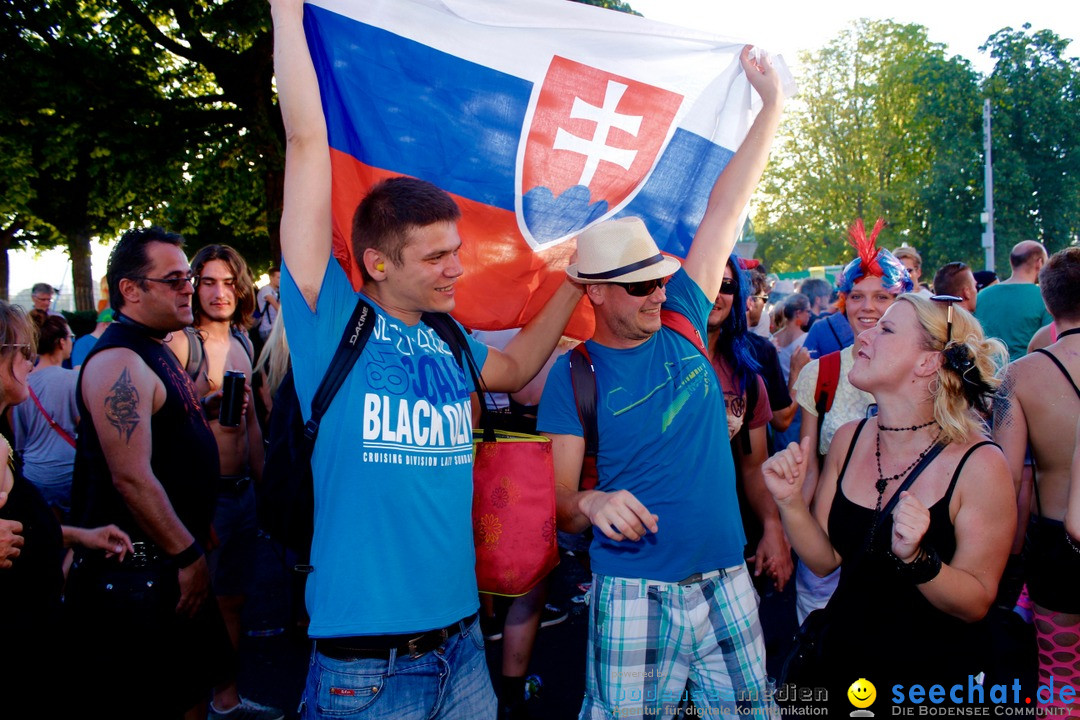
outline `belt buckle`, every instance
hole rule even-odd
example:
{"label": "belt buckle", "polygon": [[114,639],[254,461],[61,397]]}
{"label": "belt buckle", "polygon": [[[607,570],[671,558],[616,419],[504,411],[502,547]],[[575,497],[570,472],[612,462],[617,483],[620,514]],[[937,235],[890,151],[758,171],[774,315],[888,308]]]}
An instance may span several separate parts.
{"label": "belt buckle", "polygon": [[139,567],[147,565],[152,558],[152,549],[148,543],[141,541],[132,541],[132,547],[133,549],[129,557],[132,565]]}
{"label": "belt buckle", "polygon": [[[419,647],[420,642],[429,634],[425,633],[408,640],[407,647],[410,659],[416,659],[427,653],[430,650],[424,650]],[[435,647],[438,647],[445,643],[449,636],[448,631],[444,628],[437,631],[441,642]]]}

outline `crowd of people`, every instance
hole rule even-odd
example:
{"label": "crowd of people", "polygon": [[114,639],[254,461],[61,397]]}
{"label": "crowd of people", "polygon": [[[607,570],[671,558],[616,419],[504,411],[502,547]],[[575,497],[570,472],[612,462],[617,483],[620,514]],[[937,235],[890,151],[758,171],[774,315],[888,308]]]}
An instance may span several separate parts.
{"label": "crowd of people", "polygon": [[[745,140],[717,178],[686,258],[663,255],[640,218],[607,219],[581,233],[563,284],[527,325],[497,342],[478,332],[464,344],[488,390],[510,394],[506,412],[551,440],[559,536],[581,536],[591,574],[582,718],[781,713],[775,687],[798,627],[815,631],[817,661],[794,680],[826,690],[829,708],[849,713],[848,686],[858,678],[880,678],[882,687],[980,684],[980,689],[1028,671],[1050,687],[1080,686],[1080,313],[1080,247],[1052,255],[1034,240],[1013,247],[1010,278],[1000,282],[959,262],[944,263],[928,286],[916,247],[879,248],[884,223],[852,222],[853,257],[833,281],[812,277],[781,295],[758,262],[733,253],[740,217],[764,169],[785,100],[776,71],[746,47],[739,61],[762,106]],[[45,665],[78,657],[78,672],[64,679],[73,708],[105,708],[114,717],[280,719],[287,713],[242,695],[238,680],[242,608],[252,591],[266,432],[280,390],[292,391],[306,414],[354,313],[367,309],[374,329],[323,417],[313,454],[314,530],[303,591],[312,654],[298,712],[304,718],[527,718],[523,683],[545,610],[546,582],[498,612],[477,593],[471,520],[473,444],[467,433],[443,431],[442,418],[468,417],[475,384],[466,366],[422,318],[452,311],[460,263],[459,208],[447,193],[425,181],[402,177],[378,182],[356,207],[350,243],[364,285],[358,294],[331,250],[331,167],[320,93],[304,34],[302,0],[273,0],[276,77],[288,143],[281,235],[282,263],[259,290],[239,252],[210,244],[189,255],[180,236],[157,227],[128,230],[113,249],[107,273],[109,302],[92,333],[76,339],[63,316],[50,311],[52,288],[35,285],[33,311],[0,302],[0,410],[6,410],[0,461],[0,611],[18,660],[6,669],[9,707],[35,708],[62,671]],[[582,303],[592,308],[596,331],[581,346],[595,385],[594,420],[585,421],[564,328]],[[993,614],[1027,611],[1034,654],[1003,663],[993,655],[1003,626]],[[366,412],[379,407],[432,426],[427,440],[368,426]],[[225,406],[225,387],[240,375],[245,399],[235,419]],[[502,666],[489,671],[484,638],[504,637]],[[1075,714],[1069,696],[1060,692],[1046,703]],[[596,483],[582,483],[594,461]]]}

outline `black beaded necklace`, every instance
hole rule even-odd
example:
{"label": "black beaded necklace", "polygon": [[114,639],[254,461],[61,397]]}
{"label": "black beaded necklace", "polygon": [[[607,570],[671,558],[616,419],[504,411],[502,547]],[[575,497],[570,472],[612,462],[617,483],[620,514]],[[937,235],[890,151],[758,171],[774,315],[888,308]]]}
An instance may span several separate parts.
{"label": "black beaded necklace", "polygon": [[878,429],[882,431],[896,432],[907,431],[914,431],[931,426],[931,425],[935,424],[936,420],[932,419],[927,422],[922,424],[905,427],[890,427],[882,425],[879,419]]}
{"label": "black beaded necklace", "polygon": [[[940,428],[935,438],[918,456],[910,465],[900,472],[889,477],[884,477],[881,464],[881,449],[880,445],[881,433],[875,433],[875,440],[876,448],[875,452],[878,477],[875,486],[877,494],[874,517],[875,521],[872,527],[869,542],[871,547],[874,539],[874,531],[877,524],[877,519],[881,512],[884,492],[890,482],[904,477],[922,461],[938,442],[941,435]],[[923,425],[897,429],[912,430],[929,426],[933,421]]]}

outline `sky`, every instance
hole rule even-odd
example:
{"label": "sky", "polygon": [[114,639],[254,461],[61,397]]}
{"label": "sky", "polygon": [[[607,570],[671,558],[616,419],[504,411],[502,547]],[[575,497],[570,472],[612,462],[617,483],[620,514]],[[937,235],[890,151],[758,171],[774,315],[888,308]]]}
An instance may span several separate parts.
{"label": "sky", "polygon": [[[958,54],[970,60],[978,71],[987,74],[993,68],[990,56],[977,50],[993,33],[1007,26],[1018,30],[1025,23],[1031,23],[1033,30],[1050,29],[1060,36],[1074,40],[1067,52],[1072,57],[1080,53],[1080,4],[1074,0],[1060,0],[1048,2],[1024,2],[1016,0],[986,0],[976,3],[969,0],[910,0],[887,3],[873,1],[833,0],[823,3],[814,3],[803,0],[765,0],[761,2],[732,2],[721,0],[629,0],[631,6],[647,18],[707,31],[743,42],[759,44],[774,54],[782,54],[790,65],[796,62],[798,51],[821,48],[852,21],[860,18],[891,19],[901,23],[915,23],[927,27],[930,41],[946,44],[949,54]],[[768,18],[781,18],[782,22],[770,22]]]}
{"label": "sky", "polygon": [[[927,27],[929,40],[946,44],[949,53],[966,57],[980,73],[988,74],[992,68],[991,58],[977,50],[995,31],[1008,26],[1017,29],[1028,22],[1034,30],[1050,29],[1060,36],[1074,40],[1066,53],[1073,57],[1080,53],[1080,5],[1076,0],[1057,0],[1049,2],[1021,2],[1017,0],[986,0],[976,3],[969,0],[911,0],[889,3],[847,0],[830,0],[825,3],[812,3],[805,0],[765,0],[761,2],[731,2],[720,0],[629,0],[632,7],[651,19],[706,31],[742,42],[758,44],[774,54],[782,54],[790,66],[795,65],[799,51],[821,48],[853,20],[863,17],[919,24]],[[66,252],[55,250],[40,256],[25,252],[10,252],[10,291],[12,298],[36,282],[47,282],[61,288],[59,307],[67,309],[70,300],[71,278]],[[96,283],[105,272],[108,249],[96,244],[93,249],[92,272]],[[769,22],[778,17],[782,22]]]}

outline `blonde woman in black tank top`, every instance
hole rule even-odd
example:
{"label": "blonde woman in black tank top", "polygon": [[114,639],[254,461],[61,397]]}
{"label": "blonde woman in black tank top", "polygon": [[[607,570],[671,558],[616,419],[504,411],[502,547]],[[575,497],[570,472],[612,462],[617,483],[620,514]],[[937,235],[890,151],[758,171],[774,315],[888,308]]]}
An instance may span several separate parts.
{"label": "blonde woman in black tank top", "polygon": [[[878,710],[907,702],[911,685],[962,684],[988,667],[988,637],[980,621],[990,609],[1008,555],[1015,521],[1015,503],[1008,469],[1000,450],[987,440],[984,419],[990,397],[999,382],[994,377],[995,357],[1005,351],[998,341],[984,339],[979,325],[969,313],[947,300],[932,301],[904,293],[876,325],[856,338],[857,358],[848,380],[876,398],[878,417],[841,427],[834,439],[810,508],[799,492],[813,448],[793,444],[764,464],[765,481],[779,507],[785,531],[803,562],[819,576],[841,567],[840,585],[825,612],[827,631],[822,647],[821,682],[840,710],[848,711],[847,686],[862,677],[878,685]],[[914,477],[908,490],[897,492],[909,476]]]}

